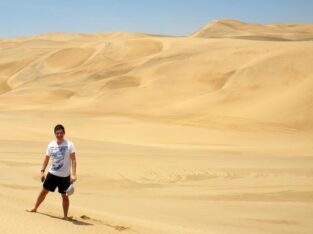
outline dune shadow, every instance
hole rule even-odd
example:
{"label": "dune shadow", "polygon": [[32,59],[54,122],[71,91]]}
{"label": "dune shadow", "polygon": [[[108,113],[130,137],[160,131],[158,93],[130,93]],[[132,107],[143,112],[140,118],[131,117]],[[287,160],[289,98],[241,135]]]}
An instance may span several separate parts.
{"label": "dune shadow", "polygon": [[[81,225],[90,226],[94,225],[94,224],[83,221],[78,220],[71,217],[69,218],[71,219],[67,220],[66,221],[70,222],[71,222],[76,225]],[[39,212],[37,211],[36,213],[47,216],[53,218],[63,220],[65,221],[63,218],[62,218],[58,216],[53,215],[41,212]]]}

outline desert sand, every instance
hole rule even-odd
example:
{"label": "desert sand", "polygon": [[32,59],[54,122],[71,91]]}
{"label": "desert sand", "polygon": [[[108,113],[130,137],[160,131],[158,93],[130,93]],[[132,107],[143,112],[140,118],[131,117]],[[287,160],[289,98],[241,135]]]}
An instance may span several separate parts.
{"label": "desert sand", "polygon": [[[93,34],[55,33],[26,37],[0,39],[0,221],[0,233],[52,233],[133,233],[144,234],[175,233],[224,234],[313,233],[313,25],[287,24],[259,25],[229,20],[215,20],[189,36],[180,37],[134,33],[99,33]],[[39,179],[41,167],[48,142],[54,139],[53,128],[58,123],[64,124],[67,138],[76,145],[78,180],[75,184],[75,193],[70,199],[70,221],[62,220],[61,196],[57,193],[49,193],[37,214],[25,212],[26,208],[32,207],[42,186]]]}

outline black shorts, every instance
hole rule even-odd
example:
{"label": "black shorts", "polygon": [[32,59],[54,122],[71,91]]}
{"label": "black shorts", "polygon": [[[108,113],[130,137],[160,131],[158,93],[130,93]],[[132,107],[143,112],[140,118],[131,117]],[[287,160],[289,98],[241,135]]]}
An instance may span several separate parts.
{"label": "black shorts", "polygon": [[54,192],[57,186],[58,188],[58,192],[64,194],[65,194],[65,192],[70,185],[70,176],[66,177],[62,177],[56,176],[50,173],[48,173],[43,184],[43,187],[48,190],[52,192]]}

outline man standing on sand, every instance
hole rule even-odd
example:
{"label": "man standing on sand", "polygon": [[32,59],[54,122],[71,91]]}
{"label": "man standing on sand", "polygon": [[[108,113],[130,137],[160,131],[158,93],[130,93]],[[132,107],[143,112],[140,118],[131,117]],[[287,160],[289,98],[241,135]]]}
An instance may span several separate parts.
{"label": "man standing on sand", "polygon": [[[27,209],[27,211],[32,212],[36,212],[41,203],[43,202],[46,196],[50,192],[54,192],[57,186],[58,187],[58,191],[61,195],[63,200],[63,205],[64,219],[68,221],[69,199],[67,195],[66,196],[66,191],[69,186],[77,180],[76,173],[76,161],[75,148],[72,142],[64,139],[65,131],[64,127],[61,125],[55,125],[54,132],[56,137],[56,141],[51,141],[48,145],[45,158],[43,164],[41,172],[41,181],[44,182],[42,190],[39,195],[36,202],[35,206],[31,209]],[[52,158],[52,162],[47,175],[45,178],[45,170],[48,164],[50,158]],[[72,176],[71,173],[71,165],[72,167]]]}

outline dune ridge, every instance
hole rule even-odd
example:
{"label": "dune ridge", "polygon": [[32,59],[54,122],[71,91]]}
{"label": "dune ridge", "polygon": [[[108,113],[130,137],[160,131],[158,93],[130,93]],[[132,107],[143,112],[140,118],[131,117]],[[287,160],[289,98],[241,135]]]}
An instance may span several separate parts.
{"label": "dune ridge", "polygon": [[204,26],[197,31],[192,34],[191,37],[210,38],[232,38],[243,39],[258,40],[281,41],[313,41],[313,26],[310,24],[292,24],[288,23],[280,24],[255,24],[247,23],[239,21],[227,19],[220,19],[212,22]]}

